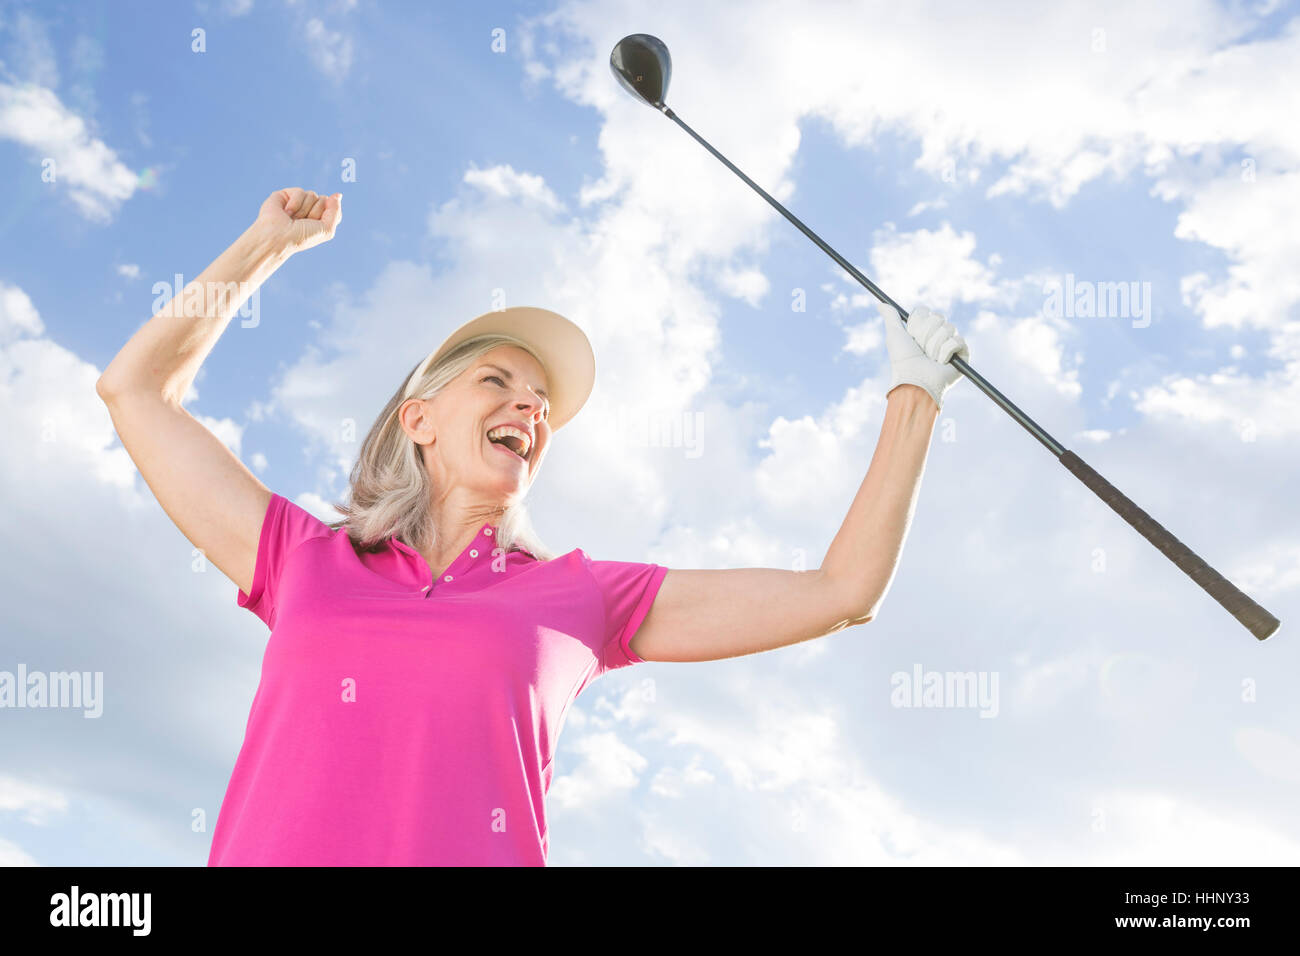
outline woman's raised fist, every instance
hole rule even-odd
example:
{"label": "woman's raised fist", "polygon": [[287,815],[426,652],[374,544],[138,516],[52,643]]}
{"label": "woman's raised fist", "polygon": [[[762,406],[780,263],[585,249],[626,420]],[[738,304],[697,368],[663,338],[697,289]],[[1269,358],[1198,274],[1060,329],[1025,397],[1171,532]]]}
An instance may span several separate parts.
{"label": "woman's raised fist", "polygon": [[270,195],[261,206],[255,224],[289,253],[295,253],[315,246],[332,238],[341,220],[341,193],[323,196],[309,190],[295,187],[278,190]]}

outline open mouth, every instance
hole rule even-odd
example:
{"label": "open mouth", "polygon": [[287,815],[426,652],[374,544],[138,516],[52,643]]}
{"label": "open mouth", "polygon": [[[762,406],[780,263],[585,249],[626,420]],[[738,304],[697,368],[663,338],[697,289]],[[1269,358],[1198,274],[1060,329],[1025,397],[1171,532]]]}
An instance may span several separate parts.
{"label": "open mouth", "polygon": [[524,433],[512,426],[502,426],[492,429],[487,433],[488,441],[504,449],[523,461],[528,462],[532,449],[531,439]]}

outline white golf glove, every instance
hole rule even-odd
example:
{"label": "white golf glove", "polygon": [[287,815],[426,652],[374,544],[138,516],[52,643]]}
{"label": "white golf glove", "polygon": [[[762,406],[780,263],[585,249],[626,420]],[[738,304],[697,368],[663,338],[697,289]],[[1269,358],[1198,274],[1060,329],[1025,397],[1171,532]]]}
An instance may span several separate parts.
{"label": "white golf glove", "polygon": [[886,394],[901,384],[914,384],[926,390],[941,410],[944,394],[963,374],[948,362],[953,355],[960,355],[969,362],[970,348],[953,326],[940,315],[923,306],[915,307],[905,324],[895,308],[878,302],[878,309],[885,323],[886,341],[892,368],[892,375]]}

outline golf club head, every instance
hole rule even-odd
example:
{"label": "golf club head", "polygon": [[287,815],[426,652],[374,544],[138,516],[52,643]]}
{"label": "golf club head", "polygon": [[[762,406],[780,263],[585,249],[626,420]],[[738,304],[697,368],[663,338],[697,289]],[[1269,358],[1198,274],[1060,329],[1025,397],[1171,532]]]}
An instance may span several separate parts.
{"label": "golf club head", "polygon": [[611,53],[610,60],[611,69],[621,85],[635,96],[656,108],[663,107],[671,72],[671,59],[666,45],[656,37],[646,34],[633,34],[625,37],[616,44]]}

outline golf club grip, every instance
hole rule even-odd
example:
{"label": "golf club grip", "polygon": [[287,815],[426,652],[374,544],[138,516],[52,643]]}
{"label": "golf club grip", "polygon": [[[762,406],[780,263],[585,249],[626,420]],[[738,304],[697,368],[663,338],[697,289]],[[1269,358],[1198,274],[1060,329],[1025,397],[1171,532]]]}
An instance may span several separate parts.
{"label": "golf club grip", "polygon": [[1067,450],[1060,457],[1060,462],[1229,612],[1259,640],[1266,640],[1280,627],[1280,621],[1231,583],[1071,451]]}

